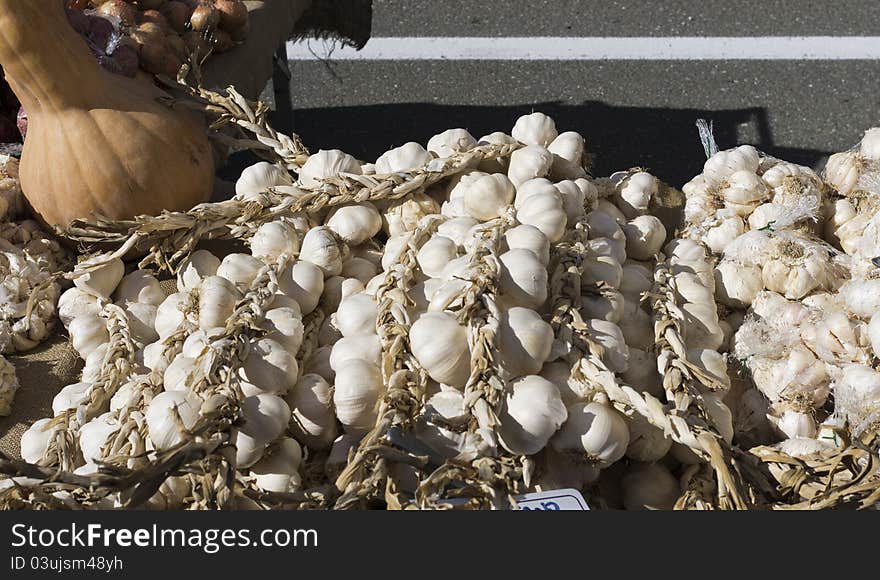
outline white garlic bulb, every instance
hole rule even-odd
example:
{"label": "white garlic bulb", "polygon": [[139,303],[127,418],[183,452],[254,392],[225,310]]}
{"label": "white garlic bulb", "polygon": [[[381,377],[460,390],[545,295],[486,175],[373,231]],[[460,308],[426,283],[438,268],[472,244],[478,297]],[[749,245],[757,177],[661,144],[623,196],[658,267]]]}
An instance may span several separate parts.
{"label": "white garlic bulb", "polygon": [[557,138],[558,134],[555,123],[551,117],[539,112],[535,112],[530,114],[519,117],[516,122],[511,132],[511,136],[516,140],[526,145],[539,145],[543,147],[547,147]]}
{"label": "white garlic bulb", "polygon": [[571,378],[571,367],[567,362],[558,361],[545,364],[540,373],[540,376],[553,383],[559,391],[564,404],[567,406],[582,400],[584,396],[584,386]]}
{"label": "white garlic bulb", "polygon": [[165,391],[152,399],[147,408],[145,416],[151,442],[156,449],[161,450],[168,449],[182,442],[188,438],[187,430],[193,427],[198,420],[201,401],[197,395],[190,391]]}
{"label": "white garlic bulb", "polygon": [[251,467],[250,472],[254,478],[254,482],[258,488],[264,491],[280,493],[292,493],[301,487],[301,477],[299,473],[299,468],[303,458],[302,450],[299,444],[292,438],[284,437],[271,447],[261,460]]}
{"label": "white garlic bulb", "polygon": [[160,338],[165,338],[171,335],[180,328],[185,319],[185,314],[184,309],[188,299],[188,294],[184,292],[179,292],[170,295],[161,303],[157,309],[155,321],[155,328]]}
{"label": "white garlic bulb", "polygon": [[179,391],[194,390],[193,379],[198,371],[198,367],[195,359],[182,354],[175,357],[163,372],[163,386],[166,391]]}
{"label": "white garlic bulb", "polygon": [[352,359],[345,362],[336,369],[333,399],[337,418],[343,425],[347,432],[365,432],[373,427],[376,419],[378,402],[385,388],[379,368],[368,362],[357,359]]}
{"label": "white garlic bulb", "polygon": [[122,278],[113,295],[114,300],[121,305],[128,302],[134,302],[156,306],[162,303],[165,298],[165,293],[161,290],[160,285],[158,280],[148,272],[144,270],[136,270]]}
{"label": "white garlic bulb", "polygon": [[715,280],[716,298],[721,303],[734,308],[746,308],[752,304],[758,294],[763,288],[763,277],[761,268],[755,265],[741,263],[732,259],[722,259],[715,269]]}
{"label": "white garlic bulb", "polygon": [[428,151],[435,153],[439,158],[444,158],[449,157],[458,152],[468,151],[474,147],[477,143],[473,136],[467,130],[460,128],[447,130],[434,136],[428,141],[427,146]]}
{"label": "white garlic bulb", "polygon": [[727,151],[719,151],[705,162],[703,170],[703,175],[707,183],[711,185],[722,183],[738,171],[748,171],[755,174],[758,170],[759,164],[759,155],[755,147],[744,145]]}
{"label": "white garlic bulb", "polygon": [[235,185],[235,190],[236,196],[246,199],[248,199],[255,195],[265,193],[270,187],[285,186],[292,185],[292,181],[288,173],[282,168],[267,162],[259,162],[244,169],[241,174]]}
{"label": "white garlic bulb", "polygon": [[302,344],[304,336],[304,327],[298,310],[290,307],[276,307],[266,311],[262,328],[266,330],[266,338],[282,344],[287,351],[293,353],[298,352]]}
{"label": "white garlic bulb", "polygon": [[249,467],[258,461],[262,456],[266,447],[283,433],[287,426],[290,418],[290,410],[286,402],[278,396],[266,393],[262,393],[252,396],[246,397],[242,404],[242,410],[244,417],[244,423],[235,436],[236,452],[236,463],[239,468]]}
{"label": "white garlic bulb", "polygon": [[138,302],[129,302],[123,308],[128,317],[130,328],[131,337],[136,344],[143,345],[148,344],[158,339],[159,335],[155,329],[155,322],[158,310],[157,306],[148,303]]}
{"label": "white garlic bulb", "polygon": [[224,278],[233,283],[240,291],[244,292],[248,290],[253,282],[265,265],[262,261],[251,255],[242,253],[233,253],[224,257],[217,269],[216,276]]}
{"label": "white garlic bulb", "polygon": [[452,240],[458,246],[463,246],[466,238],[473,227],[479,223],[474,218],[463,216],[449,219],[438,226],[437,231],[438,235],[446,237]]}
{"label": "white garlic bulb", "polygon": [[429,312],[424,314],[412,325],[409,336],[413,355],[431,378],[440,383],[460,388],[464,387],[470,375],[470,357],[466,329],[460,325],[454,315],[446,312]]}
{"label": "white garlic bulb", "polygon": [[53,419],[47,418],[36,420],[22,435],[20,442],[21,457],[25,461],[33,464],[38,463],[46,452],[56,432],[60,429],[60,425],[51,426],[50,423]]}
{"label": "white garlic bulb", "polygon": [[74,278],[74,285],[98,298],[108,299],[123,277],[125,269],[124,263],[118,258],[108,259],[108,254],[98,254],[78,263],[74,271],[75,274],[87,270],[86,272]]}
{"label": "white garlic bulb", "polygon": [[629,419],[629,426],[630,438],[625,455],[632,460],[648,463],[658,461],[668,453],[672,445],[672,439],[666,436],[662,430],[648,422],[644,417],[637,413]]}
{"label": "white garlic bulb", "polygon": [[560,452],[577,453],[586,461],[605,467],[623,458],[629,443],[629,429],[626,421],[616,410],[601,401],[590,403],[576,403],[568,407],[568,418],[559,431],[550,442],[554,449]]}
{"label": "white garlic bulb", "polygon": [[776,426],[779,431],[789,438],[795,438],[799,437],[812,438],[816,437],[817,433],[817,426],[812,414],[792,409],[786,409],[776,421]]}
{"label": "white garlic bulb", "polygon": [[360,334],[352,336],[344,337],[333,344],[332,352],[330,356],[330,366],[335,371],[340,366],[349,360],[358,359],[371,363],[378,367],[381,363],[381,344],[378,336],[374,334]]}
{"label": "white garlic bulb", "polygon": [[363,285],[367,284],[370,280],[378,274],[378,270],[376,266],[368,260],[353,256],[344,261],[340,276],[347,279],[356,279]]}
{"label": "white garlic bulb", "polygon": [[477,220],[484,221],[499,217],[513,201],[515,192],[514,186],[504,174],[498,173],[480,177],[468,183],[462,194],[463,207],[467,215]]}
{"label": "white garlic bulb", "polygon": [[218,275],[205,278],[199,286],[199,300],[198,323],[200,328],[206,331],[225,327],[234,310],[236,303],[243,297],[232,281],[227,278]]}
{"label": "white garlic bulb", "polygon": [[183,292],[197,288],[203,279],[207,277],[216,275],[217,270],[220,265],[220,259],[210,252],[206,250],[195,250],[181,265],[177,275],[177,286],[179,292]]}
{"label": "white garlic bulb", "polygon": [[98,301],[97,297],[77,287],[71,287],[60,295],[58,302],[58,311],[59,317],[65,328],[69,327],[71,321],[76,317],[90,315],[99,315],[102,309],[101,305]]}
{"label": "white garlic bulb", "polygon": [[[256,394],[260,392],[282,395],[297,383],[299,371],[298,364],[294,354],[286,349],[285,346],[269,338],[262,338],[251,343],[247,357],[239,370],[239,375],[243,381],[253,387],[245,394]],[[246,390],[243,383],[241,389]]]}
{"label": "white garlic bulb", "polygon": [[[303,238],[300,251],[300,260],[309,262],[321,269],[325,277],[339,275],[342,268],[342,252],[333,230],[326,226],[310,229]],[[351,212],[345,212],[337,220],[337,227],[342,228],[344,217]],[[363,217],[361,213],[369,213],[369,210],[357,210],[355,217]],[[381,218],[379,218],[379,225],[376,230],[381,226]],[[379,217],[377,211],[375,217]]]}
{"label": "white garlic bulb", "polygon": [[102,450],[113,434],[119,431],[120,425],[114,414],[109,412],[101,415],[84,424],[80,429],[79,434],[79,446],[84,459],[88,463],[95,463],[104,458]]}
{"label": "white garlic bulb", "polygon": [[502,378],[508,379],[525,375],[534,375],[539,373],[550,354],[554,336],[552,327],[530,308],[514,307],[503,313],[498,330],[498,341],[500,353],[499,367],[502,372]]}
{"label": "white garlic bulb", "polygon": [[355,158],[339,150],[321,150],[310,156],[299,172],[299,180],[302,185],[308,187],[319,187],[321,179],[337,176],[342,173],[361,174],[361,167]]}
{"label": "white garlic bulb", "polygon": [[69,324],[68,329],[73,347],[80,356],[85,359],[93,351],[101,345],[109,341],[109,333],[107,327],[107,321],[102,317],[95,315],[83,315],[76,318]]}
{"label": "white garlic bulb", "polygon": [[254,257],[263,260],[277,261],[283,257],[293,257],[299,250],[299,237],[293,225],[287,221],[282,219],[262,224],[256,231],[250,240],[251,252]]}
{"label": "white garlic bulb", "polygon": [[615,200],[618,207],[625,216],[629,219],[648,213],[651,202],[658,193],[658,182],[654,176],[646,172],[637,172],[630,175],[619,185],[615,194]]}
{"label": "white garlic bulb", "polygon": [[292,421],[299,431],[299,435],[309,448],[317,450],[324,449],[331,445],[336,436],[336,419],[333,409],[333,398],[331,388],[327,381],[317,374],[306,373],[299,380],[294,388],[289,391],[286,400],[292,411],[293,417]]}
{"label": "white garlic bulb", "polygon": [[554,384],[539,376],[530,375],[520,378],[512,383],[499,417],[501,422],[500,439],[505,448],[512,453],[520,455],[531,455],[540,451],[566,420],[568,414],[558,390]]}
{"label": "white garlic bulb", "polygon": [[376,161],[375,165],[376,173],[381,175],[394,173],[405,172],[421,168],[429,163],[433,158],[430,154],[421,144],[414,142],[408,142],[401,146],[390,150],[382,154]]}
{"label": "white garlic bulb", "polygon": [[617,373],[622,373],[627,371],[629,365],[628,358],[629,354],[622,330],[618,325],[604,320],[593,319],[585,321],[592,340],[603,346],[602,360],[611,371]]}
{"label": "white garlic bulb", "polygon": [[582,317],[586,319],[600,319],[619,324],[624,312],[625,304],[632,302],[638,304],[638,297],[631,299],[625,299],[621,293],[615,290],[609,289],[593,294],[588,294],[582,295],[580,312]]}
{"label": "white garlic bulb", "polygon": [[646,392],[656,397],[660,397],[663,393],[662,378],[657,369],[656,364],[656,357],[651,356],[648,352],[634,347],[628,347],[628,367],[626,371],[620,373],[620,377],[625,384],[629,385],[639,392]]}
{"label": "white garlic bulb", "polygon": [[636,260],[648,260],[654,258],[665,242],[666,230],[663,224],[657,217],[650,215],[643,215],[635,218],[624,225],[623,230],[626,237],[626,254]]}
{"label": "white garlic bulb", "polygon": [[57,416],[68,410],[75,409],[88,398],[92,385],[91,383],[80,382],[63,387],[55,396],[52,401],[52,407],[53,415]]}
{"label": "white garlic bulb", "polygon": [[536,255],[529,250],[521,249],[512,249],[502,254],[499,258],[501,265],[499,284],[502,293],[506,295],[517,305],[534,309],[540,309],[546,301],[548,292],[548,279],[547,270]]}
{"label": "white garlic bulb", "polygon": [[553,154],[542,146],[538,145],[530,145],[512,152],[509,164],[507,175],[511,182],[517,187],[528,180],[541,177],[545,177],[548,174],[553,162]]}
{"label": "white garlic bulb", "polygon": [[343,336],[354,336],[360,334],[376,334],[377,304],[371,296],[365,293],[359,293],[345,298],[340,304],[336,316],[336,323]]}
{"label": "white garlic bulb", "polygon": [[[327,217],[326,226],[347,243],[351,245],[357,245],[362,243],[376,235],[382,227],[382,221],[381,216],[373,204],[369,202],[336,206]],[[301,255],[301,259],[307,259],[306,255]],[[305,240],[304,244],[303,252],[305,252]],[[332,275],[339,274],[335,271]]]}
{"label": "white garlic bulb", "polygon": [[403,198],[391,201],[382,213],[383,227],[389,236],[393,236],[415,230],[420,220],[426,216],[440,213],[440,206],[434,199],[423,193],[415,192]]}
{"label": "white garlic bulb", "polygon": [[825,180],[834,187],[841,196],[849,196],[855,189],[860,178],[861,170],[861,161],[857,153],[852,151],[845,151],[847,152],[836,153],[830,156],[826,164],[825,171]]}
{"label": "white garlic bulb", "polygon": [[418,252],[416,257],[419,267],[424,274],[430,277],[435,278],[441,276],[448,263],[457,257],[457,246],[452,240],[441,235],[436,235],[422,245]]}
{"label": "white garlic bulb", "polygon": [[319,266],[307,261],[300,260],[288,267],[281,275],[279,279],[279,290],[282,294],[295,300],[299,305],[303,315],[309,314],[317,307],[324,289],[324,273]]}
{"label": "white garlic bulb", "polygon": [[591,188],[595,189],[591,182],[584,179],[580,179],[576,181],[570,180],[565,180],[555,183],[554,186],[558,191],[563,204],[563,208],[566,214],[567,223],[572,224],[576,223],[579,219],[585,215],[586,195],[583,188],[579,186],[578,182],[588,183]]}
{"label": "white garlic bulb", "polygon": [[332,346],[321,346],[313,351],[311,355],[307,361],[304,369],[306,373],[311,373],[319,375],[327,381],[332,383],[335,376],[335,372],[330,365],[330,357],[332,353]]}

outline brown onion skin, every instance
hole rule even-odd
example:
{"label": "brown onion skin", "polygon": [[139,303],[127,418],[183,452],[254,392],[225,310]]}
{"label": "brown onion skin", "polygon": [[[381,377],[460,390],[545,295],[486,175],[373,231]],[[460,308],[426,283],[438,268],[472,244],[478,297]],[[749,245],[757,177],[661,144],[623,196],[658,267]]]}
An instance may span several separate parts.
{"label": "brown onion skin", "polygon": [[176,0],[173,0],[168,2],[161,7],[160,11],[166,19],[170,28],[179,34],[183,34],[187,31],[187,27],[192,13],[192,9],[184,3]]}
{"label": "brown onion skin", "polygon": [[158,25],[167,30],[170,27],[167,19],[162,13],[154,9],[150,10],[147,10],[141,13],[140,17],[140,21],[142,24],[146,23],[150,23]]}
{"label": "brown onion skin", "polygon": [[207,32],[216,29],[220,21],[220,13],[214,7],[212,3],[200,3],[194,10],[190,19],[190,23],[194,31]]}
{"label": "brown onion skin", "polygon": [[214,50],[215,53],[222,53],[228,51],[233,48],[234,44],[230,35],[225,31],[217,29],[209,35],[209,41]]}
{"label": "brown onion skin", "polygon": [[155,10],[161,7],[165,2],[165,0],[134,0],[134,4],[136,4],[139,9],[143,11],[148,10]]}
{"label": "brown onion skin", "polygon": [[215,0],[214,5],[216,9],[220,12],[219,28],[230,33],[236,32],[247,26],[248,20],[248,12],[246,7],[241,0]]}
{"label": "brown onion skin", "polygon": [[97,10],[98,15],[99,14],[116,18],[125,26],[132,26],[136,24],[138,16],[138,11],[133,5],[129,4],[123,0],[109,0],[101,5]]}

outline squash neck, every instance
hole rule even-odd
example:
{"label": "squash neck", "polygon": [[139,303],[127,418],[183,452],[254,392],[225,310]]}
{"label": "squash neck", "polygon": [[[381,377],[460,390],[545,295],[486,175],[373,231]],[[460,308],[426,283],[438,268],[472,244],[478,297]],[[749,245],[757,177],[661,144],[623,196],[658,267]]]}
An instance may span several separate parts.
{"label": "squash neck", "polygon": [[86,106],[92,95],[99,94],[105,81],[102,71],[85,42],[69,24],[64,6],[64,0],[0,0],[0,63],[12,89],[30,115],[43,109]]}

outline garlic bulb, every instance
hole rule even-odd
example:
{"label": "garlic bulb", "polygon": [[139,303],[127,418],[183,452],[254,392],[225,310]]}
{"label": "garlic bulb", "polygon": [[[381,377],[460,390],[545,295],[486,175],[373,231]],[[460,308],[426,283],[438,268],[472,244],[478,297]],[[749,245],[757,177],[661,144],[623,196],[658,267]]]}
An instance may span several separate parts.
{"label": "garlic bulb", "polygon": [[[580,312],[582,317],[586,319],[600,319],[619,324],[624,312],[625,304],[629,303],[619,291],[609,289],[600,291],[596,294],[586,294],[581,297],[581,305]],[[634,298],[633,303],[638,304],[638,298]]]}
{"label": "garlic bulb", "polygon": [[447,458],[458,457],[465,460],[486,455],[489,451],[489,447],[478,434],[465,430],[461,433],[448,427],[466,424],[470,416],[466,409],[464,396],[460,392],[453,390],[443,390],[430,397],[426,403],[423,418],[416,426],[416,434],[419,440],[438,453]]}
{"label": "garlic bulb", "polygon": [[377,305],[373,298],[365,293],[358,293],[344,299],[340,304],[336,316],[336,323],[343,336],[353,336],[361,334],[375,334],[376,330]]}
{"label": "garlic bulb", "polygon": [[501,265],[501,271],[499,279],[499,285],[502,293],[507,296],[517,305],[534,309],[541,308],[546,301],[548,290],[548,279],[547,270],[536,255],[529,250],[521,249],[512,249],[502,254],[499,258]]}
{"label": "garlic bulb", "polygon": [[836,153],[830,156],[826,164],[825,171],[825,180],[834,187],[841,196],[849,196],[855,189],[860,177],[861,169],[860,170],[861,162],[856,152],[851,151]]}
{"label": "garlic bulb", "polygon": [[672,445],[672,439],[666,436],[662,430],[651,424],[637,412],[630,418],[629,425],[630,440],[625,453],[627,457],[635,461],[651,463],[662,459],[669,451]]}
{"label": "garlic bulb", "polygon": [[338,420],[342,423],[347,432],[365,432],[372,428],[376,419],[378,401],[384,391],[384,385],[379,368],[368,362],[357,359],[352,359],[345,362],[336,369],[333,399]]}
{"label": "garlic bulb", "polygon": [[58,311],[59,317],[66,329],[73,319],[80,316],[92,315],[96,315],[100,314],[102,307],[95,296],[77,287],[71,287],[60,295],[58,302]]}
{"label": "garlic bulb", "polygon": [[177,286],[179,292],[183,292],[197,288],[203,279],[215,275],[220,265],[220,259],[210,252],[206,250],[195,250],[181,265],[177,275]]}
{"label": "garlic bulb", "polygon": [[631,465],[621,480],[624,507],[628,510],[672,510],[681,493],[679,483],[665,466],[654,463],[641,463],[639,464]]}
{"label": "garlic bulb", "polygon": [[714,272],[716,295],[717,300],[723,304],[735,308],[746,308],[752,304],[758,294],[763,288],[763,278],[762,269],[756,265],[744,264],[732,259],[725,259],[719,262]]}
{"label": "garlic bulb", "polygon": [[576,454],[583,457],[585,461],[593,463],[601,467],[606,467],[622,458],[629,443],[629,429],[625,419],[609,405],[600,402],[576,403],[568,407],[568,418],[559,431],[552,439],[550,443],[556,451]]}
{"label": "garlic bulb", "polygon": [[332,353],[332,346],[323,346],[314,350],[305,365],[305,372],[316,374],[320,376],[329,382],[334,381],[335,373],[330,365],[330,357]]}
{"label": "garlic bulb", "polygon": [[612,372],[619,373],[626,372],[629,366],[628,357],[628,349],[621,328],[615,324],[604,320],[593,319],[585,321],[592,340],[603,346],[602,360]]}
{"label": "garlic bulb", "polygon": [[303,458],[302,450],[299,444],[293,439],[284,437],[271,447],[261,460],[252,466],[250,472],[257,487],[264,491],[280,493],[292,493],[301,487],[301,478],[299,474],[299,468]]}
{"label": "garlic bulb", "polygon": [[658,182],[654,176],[646,172],[637,172],[628,176],[615,191],[615,200],[618,207],[628,220],[648,213],[650,204],[653,199],[658,193]]}
{"label": "garlic bulb", "polygon": [[452,240],[440,235],[433,237],[422,245],[418,252],[416,257],[419,267],[424,274],[433,278],[440,277],[448,263],[457,257],[457,246]]}
{"label": "garlic bulb", "polygon": [[262,328],[266,330],[266,338],[279,343],[290,353],[298,352],[302,344],[304,336],[304,328],[299,311],[290,307],[278,307],[266,311]]}
{"label": "garlic bulb", "polygon": [[376,161],[376,173],[381,175],[394,173],[405,172],[421,168],[429,163],[433,158],[430,154],[421,144],[414,142],[409,142],[401,146],[390,150],[382,154]]}
{"label": "garlic bulb", "polygon": [[431,378],[438,382],[463,389],[470,375],[470,355],[466,329],[460,325],[454,315],[446,312],[429,312],[422,315],[411,327],[409,336],[413,355]]}
{"label": "garlic bulb", "polygon": [[195,358],[191,358],[182,354],[175,357],[165,369],[163,373],[163,386],[166,391],[180,391],[195,390],[195,385],[192,380],[198,370]]}
{"label": "garlic bulb", "polygon": [[232,281],[227,278],[218,275],[205,278],[199,286],[199,300],[198,323],[200,328],[206,331],[219,327],[224,328],[232,314],[236,304],[242,296]]}
{"label": "garlic bulb", "polygon": [[253,282],[265,265],[262,261],[251,255],[240,253],[233,253],[224,257],[217,269],[216,276],[224,278],[232,282],[240,291],[244,292],[248,290]]}
{"label": "garlic bulb", "polygon": [[95,463],[104,458],[102,450],[112,435],[120,430],[120,425],[117,419],[113,414],[108,412],[101,415],[93,419],[81,427],[79,433],[79,444],[83,457],[87,463]]}
{"label": "garlic bulb", "polygon": [[265,261],[276,261],[284,257],[290,258],[296,255],[299,250],[299,237],[293,225],[283,219],[262,224],[256,231],[250,241],[251,252],[254,257]]}
{"label": "garlic bulb", "polygon": [[528,180],[536,178],[544,177],[548,174],[553,162],[553,154],[542,146],[538,145],[531,145],[515,151],[511,154],[507,175],[511,182],[517,187]]}
{"label": "garlic bulb", "polygon": [[80,382],[63,387],[52,400],[52,407],[53,415],[57,416],[67,410],[76,409],[79,405],[83,403],[88,396],[92,385],[91,383]]}
{"label": "garlic bulb", "polygon": [[38,463],[48,449],[51,441],[60,427],[60,425],[50,425],[52,419],[48,418],[36,420],[22,435],[20,442],[21,457],[24,461],[34,464]]}
{"label": "garlic bulb", "polygon": [[[335,207],[327,217],[326,226],[347,243],[351,245],[357,245],[362,243],[376,235],[382,227],[382,221],[381,216],[371,202],[363,202],[358,204],[351,204]],[[304,240],[302,259],[308,259],[305,254],[305,242]],[[332,275],[339,274],[335,271]]]}
{"label": "garlic bulb", "polygon": [[395,236],[402,233],[415,230],[420,220],[426,216],[440,213],[440,205],[433,199],[424,193],[414,192],[406,197],[391,201],[382,213],[383,227],[389,236]]}
{"label": "garlic bulb", "polygon": [[516,140],[526,145],[539,145],[543,147],[547,147],[557,138],[558,134],[555,123],[552,118],[540,112],[536,112],[531,114],[522,116],[518,118],[511,132],[511,136]]}
{"label": "garlic bulb", "polygon": [[280,186],[292,185],[292,180],[286,171],[280,167],[266,162],[259,162],[244,169],[241,174],[235,185],[235,190],[236,196],[247,199],[253,196],[267,192],[269,188]]}
{"label": "garlic bulb", "polygon": [[462,195],[463,208],[468,216],[478,220],[484,221],[499,217],[513,201],[515,192],[514,186],[508,178],[503,174],[498,173],[484,176],[470,182]]}
{"label": "garlic bulb", "polygon": [[533,310],[520,307],[513,307],[503,313],[498,332],[498,341],[500,353],[499,367],[502,372],[502,378],[511,378],[539,373],[550,354],[553,340],[553,328]]}
{"label": "garlic bulb", "polygon": [[148,272],[143,270],[136,270],[125,276],[121,280],[113,296],[114,300],[122,305],[129,302],[133,302],[157,306],[163,302],[165,298],[165,294],[161,289],[158,280]]}
{"label": "garlic bulb", "polygon": [[242,388],[246,395],[257,394],[261,392],[283,395],[296,384],[299,372],[298,364],[293,352],[287,350],[285,346],[269,338],[262,338],[251,343],[248,354],[239,371],[240,378],[252,388],[246,389],[243,382]]}
{"label": "garlic bulb", "polygon": [[106,320],[96,315],[83,315],[76,318],[70,323],[68,329],[73,347],[82,358],[87,358],[89,354],[101,345],[109,341],[109,333],[107,327]]}
{"label": "garlic bulb", "polygon": [[564,404],[567,406],[579,401],[584,398],[583,386],[571,378],[571,366],[565,362],[558,361],[545,364],[540,373],[541,377],[549,381],[555,385],[559,391]]}
{"label": "garlic bulb", "polygon": [[354,336],[344,337],[333,344],[333,348],[330,357],[330,367],[335,371],[340,366],[349,360],[357,359],[372,363],[377,367],[381,365],[381,344],[378,336],[374,334],[359,334]]}
{"label": "garlic bulb", "polygon": [[321,299],[324,307],[327,311],[334,312],[337,310],[342,301],[352,295],[365,292],[365,286],[359,279],[345,279],[340,276],[328,278],[324,283],[324,291]]}
{"label": "garlic bulb", "polygon": [[151,442],[156,449],[161,450],[168,449],[184,441],[189,436],[187,430],[193,427],[198,420],[201,401],[197,395],[190,391],[166,391],[153,398],[146,409],[145,416]]}
{"label": "garlic bulb", "polygon": [[663,393],[662,378],[657,369],[656,364],[656,358],[650,355],[646,351],[632,347],[628,347],[628,367],[626,371],[619,373],[620,378],[625,384],[629,385],[639,392],[646,392],[656,397],[661,397]]}
{"label": "garlic bulb", "polygon": [[642,215],[633,219],[624,226],[623,230],[626,237],[626,247],[627,255],[637,260],[648,260],[653,258],[660,250],[665,241],[666,231],[661,221],[653,215]]}
{"label": "garlic bulb", "polygon": [[169,295],[157,308],[155,323],[155,328],[160,338],[166,338],[178,330],[184,322],[186,316],[184,311],[188,298],[188,293],[180,292]]}
{"label": "garlic bulb", "polygon": [[120,258],[107,259],[109,255],[103,254],[98,254],[80,262],[76,267],[74,273],[86,272],[74,277],[74,285],[82,290],[99,298],[108,299],[123,277],[125,269],[124,264]]}
{"label": "garlic bulb", "polygon": [[310,449],[319,450],[329,448],[336,436],[336,420],[332,404],[333,397],[329,383],[319,375],[306,373],[299,380],[294,388],[289,391],[286,400],[292,411],[292,422],[298,429],[298,435]]}
{"label": "garlic bulb", "polygon": [[[323,226],[310,229],[303,238],[300,251],[300,260],[311,263],[321,269],[325,277],[339,275],[342,268],[342,251],[333,231],[328,227]],[[350,224],[345,218],[352,212],[344,212],[337,220],[337,227],[341,228]],[[358,220],[370,211],[359,208],[353,213]],[[378,225],[376,232],[381,226],[381,217]],[[379,217],[377,211],[375,217]]]}
{"label": "garlic bulb", "polygon": [[708,185],[720,184],[731,177],[735,172],[744,171],[757,173],[759,165],[759,155],[755,147],[745,145],[726,151],[720,151],[707,160],[704,165],[703,175]]}
{"label": "garlic bulb", "polygon": [[555,156],[551,172],[554,176],[560,179],[574,179],[587,176],[584,168],[585,146],[584,138],[579,133],[568,131],[558,135],[547,147],[548,151]]}
{"label": "garlic bulb", "polygon": [[141,345],[145,345],[158,340],[159,336],[155,329],[155,322],[158,310],[157,306],[148,303],[138,302],[129,302],[123,308],[128,317],[130,328],[131,337],[136,344]]}
{"label": "garlic bulb", "polygon": [[621,266],[621,273],[618,288],[621,293],[628,298],[635,299],[640,298],[642,294],[650,290],[653,284],[653,276],[651,270],[641,264],[629,261]]}
{"label": "garlic bulb", "polygon": [[501,422],[500,433],[501,442],[509,452],[519,455],[531,455],[540,451],[566,420],[568,414],[558,390],[554,384],[538,376],[531,375],[520,378],[512,383],[504,405],[499,416]]}
{"label": "garlic bulb", "polygon": [[465,129],[458,128],[447,130],[432,137],[427,144],[427,149],[435,154],[440,158],[445,158],[453,155],[458,152],[468,151],[474,147],[477,143],[473,136]]}
{"label": "garlic bulb", "polygon": [[585,179],[580,179],[576,181],[570,180],[564,180],[554,184],[554,186],[557,190],[563,203],[563,208],[566,214],[567,223],[573,224],[585,215],[585,206],[587,202],[585,191],[579,186],[578,182],[583,182],[589,185],[592,189],[593,201],[595,201],[595,186],[590,182]]}
{"label": "garlic bulb", "polygon": [[791,409],[786,409],[776,421],[776,428],[787,437],[792,438],[802,437],[809,438],[814,438],[817,434],[817,427],[816,422],[811,414]]}
{"label": "garlic bulb", "polygon": [[281,275],[279,279],[279,292],[295,300],[299,304],[302,315],[308,315],[317,307],[324,289],[324,272],[316,265],[307,261],[300,260],[288,267]]}
{"label": "garlic bulb", "polygon": [[242,409],[244,417],[244,424],[238,431],[235,438],[236,450],[236,463],[239,468],[250,467],[261,458],[266,447],[283,433],[288,424],[290,416],[290,410],[286,402],[278,396],[266,393],[262,393],[244,398]]}
{"label": "garlic bulb", "polygon": [[299,171],[299,182],[305,187],[316,187],[320,185],[320,180],[336,176],[342,173],[362,174],[360,164],[351,156],[339,150],[320,150],[315,154],[311,155]]}

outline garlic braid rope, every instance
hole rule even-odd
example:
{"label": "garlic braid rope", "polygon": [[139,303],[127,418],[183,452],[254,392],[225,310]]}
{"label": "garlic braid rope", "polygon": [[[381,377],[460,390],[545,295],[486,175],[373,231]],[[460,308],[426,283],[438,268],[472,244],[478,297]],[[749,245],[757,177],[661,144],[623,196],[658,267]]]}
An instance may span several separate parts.
{"label": "garlic braid rope", "polygon": [[[427,380],[426,373],[411,354],[409,342],[410,321],[405,306],[412,301],[408,294],[413,282],[418,265],[416,257],[421,246],[433,236],[441,220],[436,216],[430,216],[421,221],[410,237],[406,249],[401,255],[398,262],[389,268],[375,296],[378,303],[376,327],[382,350],[381,369],[386,390],[381,402],[375,426],[361,441],[348,464],[337,479],[336,485],[342,495],[335,506],[340,507],[354,507],[363,500],[380,492],[390,495],[388,484],[381,485],[391,477],[386,464],[389,458],[400,456],[389,453],[383,440],[392,426],[409,427],[422,410]],[[401,504],[401,499],[393,499],[390,503]]]}
{"label": "garlic braid rope", "polygon": [[303,192],[295,196],[272,189],[252,200],[233,199],[221,202],[201,204],[186,212],[163,212],[157,216],[139,216],[133,220],[116,221],[99,218],[92,220],[77,220],[58,234],[81,244],[104,243],[122,244],[118,250],[109,255],[108,259],[124,256],[135,247],[149,247],[147,253],[138,266],[145,269],[154,266],[162,270],[172,270],[191,253],[202,239],[241,239],[266,222],[300,213],[313,214],[328,208],[349,203],[400,199],[472,167],[482,160],[506,157],[521,146],[514,144],[485,144],[443,159],[435,159],[424,167],[406,172],[384,175],[367,175],[343,174],[325,178],[320,186],[298,188]]}
{"label": "garlic braid rope", "polygon": [[86,423],[109,409],[110,400],[117,390],[129,377],[135,365],[134,361],[135,347],[132,341],[128,316],[122,308],[108,301],[102,307],[101,316],[106,318],[109,339],[107,351],[103,359],[100,375],[89,389],[88,398],[73,409],[68,410],[56,417],[47,425],[47,429],[57,428],[45,454],[40,461],[41,466],[56,466],[63,471],[73,471],[77,459],[76,444],[79,428]]}

